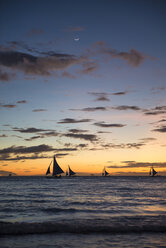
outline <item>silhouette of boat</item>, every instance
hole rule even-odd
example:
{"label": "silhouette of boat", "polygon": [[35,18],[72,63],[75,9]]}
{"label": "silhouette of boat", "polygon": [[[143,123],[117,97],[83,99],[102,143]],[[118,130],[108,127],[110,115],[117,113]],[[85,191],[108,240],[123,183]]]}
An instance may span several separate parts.
{"label": "silhouette of boat", "polygon": [[149,176],[154,177],[156,174],[157,176],[158,171],[157,173],[153,167],[151,167],[149,172]]}
{"label": "silhouette of boat", "polygon": [[72,169],[71,171],[71,169],[69,165],[68,164],[68,168],[66,172],[66,176],[70,176],[68,177],[73,176],[76,174]]}
{"label": "silhouette of boat", "polygon": [[109,174],[106,170],[104,166],[102,173],[102,176],[108,176]]}
{"label": "silhouette of boat", "polygon": [[[46,174],[47,178],[61,178],[61,174],[64,173],[64,172],[58,164],[55,157],[54,155],[53,160],[53,161],[52,160],[48,167]],[[52,175],[51,174],[50,168],[52,163],[53,162],[53,166]]]}

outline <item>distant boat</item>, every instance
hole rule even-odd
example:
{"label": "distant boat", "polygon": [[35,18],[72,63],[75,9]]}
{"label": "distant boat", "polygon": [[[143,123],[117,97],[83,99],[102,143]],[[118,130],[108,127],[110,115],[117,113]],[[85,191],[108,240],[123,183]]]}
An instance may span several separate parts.
{"label": "distant boat", "polygon": [[[54,161],[51,161],[50,165],[48,167],[46,174],[47,178],[52,178],[52,177],[55,178],[60,178],[62,173],[64,173],[64,172],[58,164],[54,155],[53,160]],[[52,163],[53,162],[53,166],[52,175],[51,174],[50,168]],[[51,176],[48,177],[48,175],[51,175]]]}
{"label": "distant boat", "polygon": [[110,174],[106,171],[105,166],[102,172],[102,176],[108,176]]}
{"label": "distant boat", "polygon": [[149,176],[154,177],[157,173],[153,167],[151,167],[149,172]]}
{"label": "distant boat", "polygon": [[66,172],[66,176],[70,176],[68,177],[72,176],[76,174],[75,172],[71,170],[70,166],[68,164],[68,168]]}
{"label": "distant boat", "polygon": [[8,176],[11,177],[12,175],[12,173],[9,173]]}

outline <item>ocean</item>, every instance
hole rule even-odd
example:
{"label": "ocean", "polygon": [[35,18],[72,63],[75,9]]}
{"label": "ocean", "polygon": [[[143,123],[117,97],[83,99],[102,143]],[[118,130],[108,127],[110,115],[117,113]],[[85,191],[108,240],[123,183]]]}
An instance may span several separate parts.
{"label": "ocean", "polygon": [[84,177],[63,177],[60,179],[48,179],[44,177],[21,177],[13,176],[11,177],[0,177],[0,247],[5,248],[13,248],[62,247],[102,248],[111,247],[135,247],[148,247],[153,248],[160,247],[166,247],[166,177],[114,177],[98,177],[94,176]]}

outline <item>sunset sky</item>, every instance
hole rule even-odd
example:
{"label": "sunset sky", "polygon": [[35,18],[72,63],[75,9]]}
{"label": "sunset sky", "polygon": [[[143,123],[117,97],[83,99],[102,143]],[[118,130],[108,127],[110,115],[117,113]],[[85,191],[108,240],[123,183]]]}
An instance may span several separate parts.
{"label": "sunset sky", "polygon": [[69,164],[74,171],[85,173],[100,173],[105,165],[110,175],[148,175],[149,169],[153,164],[160,175],[166,175],[166,21],[166,0],[160,0],[76,0],[0,0],[0,175],[6,175],[10,172],[19,175],[44,175],[53,155],[57,156],[57,160],[64,171]]}

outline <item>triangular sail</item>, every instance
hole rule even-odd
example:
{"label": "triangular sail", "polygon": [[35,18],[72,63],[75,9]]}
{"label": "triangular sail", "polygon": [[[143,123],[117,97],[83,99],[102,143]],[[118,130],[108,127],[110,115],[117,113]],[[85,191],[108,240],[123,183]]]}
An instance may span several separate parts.
{"label": "triangular sail", "polygon": [[149,174],[150,176],[154,177],[157,173],[153,167],[151,167]]}
{"label": "triangular sail", "polygon": [[152,173],[154,173],[152,175],[154,176],[158,173],[153,169]]}
{"label": "triangular sail", "polygon": [[107,176],[109,174],[105,169],[105,176]]}
{"label": "triangular sail", "polygon": [[46,174],[47,175],[51,173],[50,171],[50,167],[52,162],[52,160],[50,164],[48,167]]}
{"label": "triangular sail", "polygon": [[109,173],[106,171],[105,166],[102,173],[102,176],[107,176]]}
{"label": "triangular sail", "polygon": [[69,170],[69,176],[75,175],[76,173],[75,172],[71,170],[70,166],[68,166]]}
{"label": "triangular sail", "polygon": [[54,155],[53,162],[53,171],[52,176],[55,176],[60,174],[65,172],[60,168],[60,167],[57,162],[55,158],[55,157]]}

